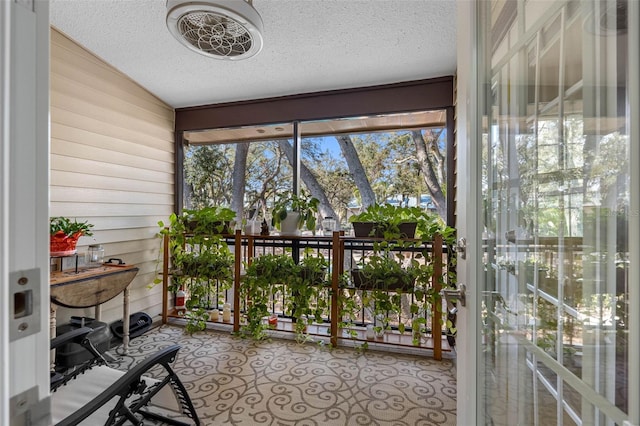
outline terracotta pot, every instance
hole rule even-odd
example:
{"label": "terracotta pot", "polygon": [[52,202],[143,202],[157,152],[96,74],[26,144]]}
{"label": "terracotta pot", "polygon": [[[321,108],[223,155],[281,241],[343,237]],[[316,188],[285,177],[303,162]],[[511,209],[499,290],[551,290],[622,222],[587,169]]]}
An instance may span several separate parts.
{"label": "terracotta pot", "polygon": [[65,235],[63,231],[59,231],[50,236],[50,256],[70,256],[76,254],[77,250],[76,247],[78,239],[84,234],[82,232],[78,232],[70,236]]}

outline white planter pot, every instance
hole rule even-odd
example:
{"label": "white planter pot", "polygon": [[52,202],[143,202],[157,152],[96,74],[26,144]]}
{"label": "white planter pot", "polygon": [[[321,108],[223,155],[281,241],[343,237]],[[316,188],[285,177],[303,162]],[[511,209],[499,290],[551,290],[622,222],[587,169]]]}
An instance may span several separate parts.
{"label": "white planter pot", "polygon": [[298,212],[287,212],[287,215],[285,219],[281,221],[280,226],[281,227],[280,234],[283,235],[298,235],[299,233],[298,227],[298,223],[300,215]]}

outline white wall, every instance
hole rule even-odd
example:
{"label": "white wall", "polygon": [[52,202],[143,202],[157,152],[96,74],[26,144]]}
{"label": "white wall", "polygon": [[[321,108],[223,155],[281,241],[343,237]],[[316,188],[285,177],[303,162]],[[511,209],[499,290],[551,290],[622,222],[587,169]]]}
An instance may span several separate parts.
{"label": "white wall", "polygon": [[[160,240],[154,237],[158,230],[157,221],[166,219],[173,210],[174,190],[174,113],[172,109],[136,83],[53,28],[51,34],[51,156],[50,215],[77,218],[95,225],[94,237],[81,237],[77,251],[84,252],[88,244],[102,244],[105,249],[105,258],[114,257],[122,258],[126,263],[137,265],[140,269],[131,286],[131,312],[144,311],[153,316],[161,313],[161,287],[147,288],[154,280]],[[122,295],[103,305],[103,321],[110,322],[122,318]],[[63,324],[72,315],[94,316],[93,309],[75,310],[60,308],[57,316],[58,324]]]}

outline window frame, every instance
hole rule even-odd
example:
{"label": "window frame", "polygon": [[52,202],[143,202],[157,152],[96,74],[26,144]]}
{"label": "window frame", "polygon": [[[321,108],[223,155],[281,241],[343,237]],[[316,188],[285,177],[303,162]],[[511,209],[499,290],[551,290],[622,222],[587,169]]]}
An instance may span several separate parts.
{"label": "window frame", "polygon": [[183,207],[184,156],[185,132],[192,131],[246,126],[269,125],[362,116],[404,113],[420,111],[441,110],[446,111],[447,147],[447,224],[455,227],[455,184],[456,180],[454,131],[455,127],[454,102],[454,78],[450,76],[438,78],[367,87],[292,95],[290,96],[181,108],[175,110],[175,212],[181,212]]}

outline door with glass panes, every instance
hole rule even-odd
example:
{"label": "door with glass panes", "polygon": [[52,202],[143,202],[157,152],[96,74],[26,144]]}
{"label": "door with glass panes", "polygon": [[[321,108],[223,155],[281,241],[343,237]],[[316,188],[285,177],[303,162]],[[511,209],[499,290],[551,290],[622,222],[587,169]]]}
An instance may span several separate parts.
{"label": "door with glass panes", "polygon": [[638,249],[639,215],[638,82],[638,1],[629,0],[534,1],[477,1],[475,8],[478,50],[477,136],[468,139],[477,146],[479,221],[470,242],[479,252],[477,283],[469,283],[479,322],[478,335],[468,337],[476,349],[476,423],[494,425],[585,425],[640,424],[640,407]]}

